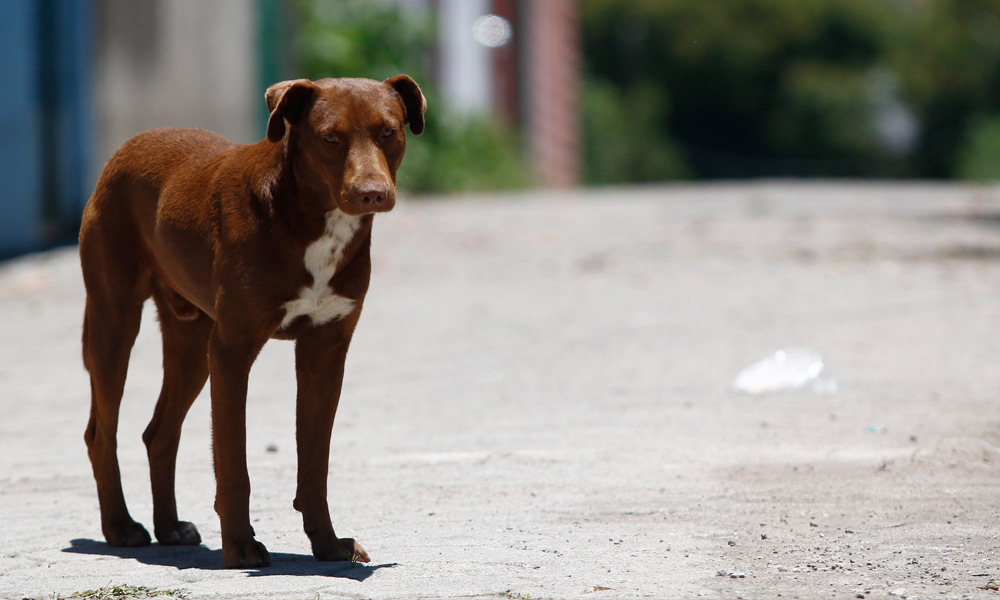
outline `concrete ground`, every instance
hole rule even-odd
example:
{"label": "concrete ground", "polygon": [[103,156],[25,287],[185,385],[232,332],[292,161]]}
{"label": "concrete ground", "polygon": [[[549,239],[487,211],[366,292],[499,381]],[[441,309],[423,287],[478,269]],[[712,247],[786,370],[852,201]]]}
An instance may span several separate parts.
{"label": "concrete ground", "polygon": [[[113,549],[102,541],[96,493],[82,438],[90,394],[78,347],[84,294],[75,249],[60,250],[0,264],[0,598],[62,597],[97,587],[124,584],[185,592],[189,598],[365,598],[993,598],[1000,578],[1000,189],[924,184],[777,183],[635,188],[407,202],[375,222],[373,283],[350,356],[332,449],[330,502],[338,534],[357,537],[374,559],[369,565],[315,562],[292,502],[295,477],[293,360],[291,343],[271,341],[258,360],[249,386],[248,433],[254,527],[275,558],[269,570],[223,570],[210,452],[208,397],[203,394],[187,420],[177,466],[180,517],[196,522],[204,538],[201,547]],[[119,438],[124,489],[134,517],[151,526],[148,470],[140,437],[160,388],[159,341],[154,313],[148,305],[126,388]],[[840,387],[836,393],[789,392],[750,396],[731,391],[732,380],[741,368],[789,345],[821,350]]]}

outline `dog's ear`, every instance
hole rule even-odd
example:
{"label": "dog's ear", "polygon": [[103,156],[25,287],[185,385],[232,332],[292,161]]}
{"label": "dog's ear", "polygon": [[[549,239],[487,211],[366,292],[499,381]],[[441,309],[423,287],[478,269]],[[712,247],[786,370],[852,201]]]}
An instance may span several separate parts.
{"label": "dog's ear", "polygon": [[412,133],[419,136],[424,132],[424,115],[426,108],[426,101],[418,85],[409,77],[405,75],[398,75],[388,79],[383,82],[395,90],[401,99],[405,110],[406,120],[404,124],[408,124]]}
{"label": "dog's ear", "polygon": [[285,120],[292,124],[296,123],[302,115],[303,109],[307,104],[315,89],[311,81],[307,79],[300,79],[280,82],[269,87],[264,95],[270,114],[267,126],[267,139],[272,142],[277,142],[284,138],[285,131]]}

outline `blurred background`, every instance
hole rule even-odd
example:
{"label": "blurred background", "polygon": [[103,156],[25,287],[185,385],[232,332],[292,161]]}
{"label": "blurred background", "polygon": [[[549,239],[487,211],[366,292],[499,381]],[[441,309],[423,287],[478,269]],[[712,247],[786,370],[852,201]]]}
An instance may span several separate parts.
{"label": "blurred background", "polygon": [[768,177],[988,179],[1000,176],[1000,0],[430,0],[0,0],[0,211],[0,257],[74,241],[81,211],[103,163],[122,142],[144,129],[167,126],[207,128],[241,143],[261,140],[267,116],[262,94],[268,85],[284,79],[350,76],[380,78],[406,72],[421,84],[429,103],[425,136],[411,138],[398,185],[411,194],[709,179]]}

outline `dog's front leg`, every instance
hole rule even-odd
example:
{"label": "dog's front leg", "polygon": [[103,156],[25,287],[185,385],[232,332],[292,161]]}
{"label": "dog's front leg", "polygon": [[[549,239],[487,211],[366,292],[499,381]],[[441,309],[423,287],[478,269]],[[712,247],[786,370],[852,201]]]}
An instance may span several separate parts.
{"label": "dog's front leg", "polygon": [[327,482],[332,428],[339,401],[344,374],[344,363],[358,313],[354,313],[345,320],[311,329],[296,341],[297,401],[296,418],[298,465],[297,491],[293,506],[303,514],[304,529],[311,541],[314,556],[321,561],[347,560],[369,562],[367,552],[351,538],[337,539],[332,526],[327,499]]}
{"label": "dog's front leg", "polygon": [[255,534],[249,519],[250,484],[246,458],[246,400],[248,376],[253,362],[265,341],[249,339],[224,340],[217,324],[210,337],[209,356],[214,465],[217,483],[215,508],[220,517],[222,533],[223,557],[228,568],[247,568],[270,566],[270,556],[265,547],[254,539]]}

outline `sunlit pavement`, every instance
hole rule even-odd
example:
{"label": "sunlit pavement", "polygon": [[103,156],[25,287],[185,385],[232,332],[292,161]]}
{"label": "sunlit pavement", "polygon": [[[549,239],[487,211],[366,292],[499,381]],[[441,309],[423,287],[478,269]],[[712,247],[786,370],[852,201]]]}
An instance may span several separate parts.
{"label": "sunlit pavement", "polygon": [[[253,527],[274,558],[273,567],[258,571],[223,570],[214,495],[207,392],[187,418],[178,461],[179,516],[200,526],[203,547],[111,549],[102,542],[96,493],[83,441],[90,396],[79,343],[84,294],[75,249],[57,250],[0,264],[0,598],[41,598],[118,584],[186,590],[189,598],[391,598],[858,597],[993,597],[1000,577],[996,520],[1000,510],[1000,264],[1000,190],[942,184],[766,183],[630,188],[402,202],[395,212],[375,219],[372,285],[348,361],[344,394],[334,431],[329,498],[337,533],[359,539],[374,560],[368,565],[315,562],[295,510],[294,373],[291,343],[270,342],[255,365],[247,404]],[[147,305],[122,407],[118,454],[131,515],[151,528],[149,479],[141,435],[161,384],[159,341],[154,311]],[[838,389],[743,395],[730,387],[738,370],[787,346],[820,351]]]}

